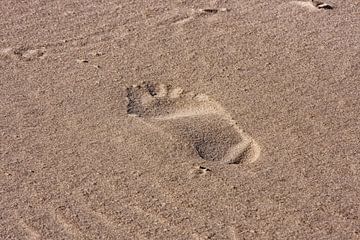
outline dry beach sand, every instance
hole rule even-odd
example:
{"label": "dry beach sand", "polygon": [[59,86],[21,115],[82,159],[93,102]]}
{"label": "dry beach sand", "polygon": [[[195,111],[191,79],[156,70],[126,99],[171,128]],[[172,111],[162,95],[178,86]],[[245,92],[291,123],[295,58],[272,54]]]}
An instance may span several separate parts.
{"label": "dry beach sand", "polygon": [[2,0],[0,6],[1,153],[0,172],[0,239],[260,239],[360,239],[360,2],[355,0],[333,0],[328,7],[320,2],[280,0],[210,0],[206,1],[110,0],[58,0]]}

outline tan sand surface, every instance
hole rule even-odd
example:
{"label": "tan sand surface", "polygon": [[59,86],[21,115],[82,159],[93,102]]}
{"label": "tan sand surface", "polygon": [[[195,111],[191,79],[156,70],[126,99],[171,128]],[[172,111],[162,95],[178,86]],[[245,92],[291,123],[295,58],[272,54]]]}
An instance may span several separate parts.
{"label": "tan sand surface", "polygon": [[198,0],[106,0],[2,0],[0,6],[0,102],[1,106],[0,217],[0,239],[231,239],[360,239],[360,2],[356,0],[334,0],[327,2],[333,9],[317,8],[318,3],[284,0]]}

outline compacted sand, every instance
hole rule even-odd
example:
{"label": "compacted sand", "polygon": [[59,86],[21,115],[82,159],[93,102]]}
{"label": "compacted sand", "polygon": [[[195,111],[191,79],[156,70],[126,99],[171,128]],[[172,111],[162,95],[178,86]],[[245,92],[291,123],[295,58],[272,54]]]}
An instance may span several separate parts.
{"label": "compacted sand", "polygon": [[0,239],[255,239],[360,239],[360,3],[354,0],[335,0],[330,3],[282,0],[227,0],[190,1],[126,0],[92,1],[2,0],[0,7],[1,152],[0,173]]}

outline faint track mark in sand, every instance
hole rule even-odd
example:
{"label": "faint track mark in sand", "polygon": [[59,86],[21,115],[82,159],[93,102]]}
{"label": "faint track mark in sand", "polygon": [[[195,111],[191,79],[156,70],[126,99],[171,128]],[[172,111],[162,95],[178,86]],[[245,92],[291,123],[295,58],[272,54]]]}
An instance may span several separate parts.
{"label": "faint track mark in sand", "polygon": [[29,61],[37,59],[41,59],[43,58],[46,51],[44,47],[38,48],[29,48],[25,47],[23,48],[19,48],[14,50],[14,54],[18,56],[20,59],[25,61]]}
{"label": "faint track mark in sand", "polygon": [[135,212],[151,219],[153,220],[151,221],[157,221],[162,224],[168,226],[166,227],[170,227],[171,226],[170,222],[166,219],[159,216],[157,215],[159,214],[155,214],[149,211],[144,209],[139,206],[134,206],[126,205],[126,207],[130,209],[135,211]]}
{"label": "faint track mark in sand", "polygon": [[[123,231],[118,229],[118,224],[117,224],[111,220],[105,215],[99,212],[91,210],[91,211],[99,220],[99,221],[118,236],[121,236]],[[138,233],[136,234],[135,234],[137,238],[136,239],[145,239],[147,238],[139,233]]]}
{"label": "faint track mark in sand", "polygon": [[223,14],[230,11],[228,8],[222,8],[210,7],[208,8],[196,9],[192,10],[194,11],[194,15],[199,18],[204,18],[208,23],[217,22],[222,16],[223,18]]}
{"label": "faint track mark in sand", "polygon": [[205,167],[199,166],[195,167],[194,169],[190,170],[190,176],[188,177],[193,178],[195,178],[200,177],[209,173],[210,171],[211,173],[211,170]]}
{"label": "faint track mark in sand", "polygon": [[33,227],[27,224],[23,219],[19,219],[18,223],[21,228],[28,234],[28,239],[33,240],[37,240],[41,239],[41,234]]}
{"label": "faint track mark in sand", "polygon": [[0,57],[3,58],[8,59],[12,57],[13,55],[13,49],[10,47],[6,48],[0,49]]}
{"label": "faint track mark in sand", "polygon": [[161,20],[155,25],[156,27],[163,26],[167,27],[173,25],[177,27],[177,28],[180,32],[182,31],[185,24],[192,21],[196,21],[196,19],[201,18],[205,18],[209,20],[210,21],[215,21],[220,13],[228,12],[230,10],[226,8],[219,8],[213,7],[198,9],[174,8],[174,9],[165,14],[165,15],[162,20]]}
{"label": "faint track mark in sand", "polygon": [[60,207],[56,208],[51,208],[49,211],[49,212],[55,221],[59,223],[59,225],[63,227],[66,232],[74,238],[72,239],[83,239],[84,236],[83,235],[81,231],[76,225],[76,224],[71,221],[72,220],[67,219],[65,215],[61,212],[61,208],[63,207]]}
{"label": "faint track mark in sand", "polygon": [[[144,193],[135,192],[130,189],[124,189],[127,195],[132,196],[131,199],[126,198],[124,199],[123,195],[118,193],[113,187],[110,186],[103,189],[104,193],[99,196],[99,199],[96,198],[89,202],[88,198],[83,195],[80,190],[76,195],[76,199],[77,205],[86,212],[90,212],[109,226],[113,225],[115,229],[121,226],[122,231],[129,231],[128,228],[138,233],[138,239],[148,239],[141,232],[138,227],[140,225],[145,227],[156,226],[156,228],[164,229],[164,232],[178,233],[182,233],[185,231],[181,227],[171,221],[168,217],[169,211],[162,211],[163,207],[180,209],[181,213],[175,213],[182,219],[186,219],[187,215],[183,213],[182,207],[178,207],[179,204],[172,205],[171,203],[177,201],[167,195],[162,192],[152,191],[148,194]],[[92,204],[91,202],[105,203],[108,201],[114,204],[111,206],[112,212],[108,212],[110,205]],[[163,195],[167,199],[170,197],[170,203],[166,199],[165,203],[158,198]],[[153,196],[157,196],[157,201],[149,201]],[[133,225],[132,222],[137,222],[138,224]],[[118,199],[114,202],[112,199]],[[151,188],[153,185],[149,185]]]}
{"label": "faint track mark in sand", "polygon": [[314,1],[315,0],[311,1],[292,1],[289,3],[305,8],[309,9],[308,10],[313,12],[320,11],[323,9],[326,10],[330,10],[334,8],[332,5],[324,2],[318,1]]}
{"label": "faint track mark in sand", "polygon": [[194,233],[190,236],[192,236],[194,240],[202,240],[204,239],[200,237],[197,233]]}
{"label": "faint track mark in sand", "polygon": [[[176,207],[180,211],[184,213],[186,213],[194,218],[198,219],[198,220],[202,218],[204,215],[201,209],[195,209],[188,207],[183,204],[182,203],[181,197],[171,197],[172,201],[170,203],[172,206],[172,208]],[[174,196],[173,192],[166,187],[166,185],[162,185],[160,184],[160,180],[156,181],[153,181],[157,183],[157,191],[161,192],[165,197],[170,196]],[[227,229],[228,234],[231,240],[236,240],[240,239],[238,231],[236,227],[230,225]],[[211,222],[211,224],[216,225],[222,225],[223,223],[224,222],[220,219],[212,219],[210,222],[207,218],[208,223]],[[194,239],[208,239],[207,237],[201,236],[197,233],[192,232],[191,235]],[[205,173],[207,172],[211,172],[211,170],[206,168],[199,168],[201,167],[195,169],[201,169],[203,173],[201,175],[207,174]],[[227,183],[221,178],[217,178],[219,182],[224,182],[224,186]],[[156,178],[158,178],[155,176],[151,176]],[[212,176],[215,177],[217,176]]]}
{"label": "faint track mark in sand", "polygon": [[[188,206],[178,194],[174,194],[172,190],[167,188],[160,179],[156,180],[152,177],[158,177],[151,174],[151,182],[156,184],[149,184],[146,191],[140,191],[121,187],[123,186],[114,187],[115,185],[104,186],[100,192],[93,196],[83,195],[81,189],[74,192],[73,199],[69,201],[72,206],[79,210],[73,213],[92,222],[96,225],[105,227],[100,228],[104,230],[108,228],[108,232],[116,233],[116,231],[137,232],[139,239],[146,239],[145,232],[141,232],[138,226],[155,226],[160,229],[166,229],[169,233],[181,235],[182,234],[191,234],[196,230],[196,226],[191,225],[191,219],[197,219],[198,224],[202,225],[210,224],[214,226],[218,226],[223,224],[222,220],[217,219],[206,219],[201,209],[195,209]],[[149,201],[154,195],[158,200],[155,202]],[[78,221],[69,219],[76,225]],[[173,215],[173,209],[177,209]],[[128,199],[123,197],[129,195]],[[180,219],[184,219],[184,221],[177,221]],[[120,192],[125,191],[126,195]]]}
{"label": "faint track mark in sand", "polygon": [[230,239],[232,240],[236,240],[240,239],[238,237],[237,231],[235,227],[229,227],[228,230]]}
{"label": "faint track mark in sand", "polygon": [[170,14],[169,16],[165,16],[164,19],[160,20],[161,21],[157,23],[156,26],[166,26],[174,24],[175,25],[181,25],[189,21],[193,18],[191,13],[187,12],[172,11],[172,12],[168,13]]}
{"label": "faint track mark in sand", "polygon": [[128,102],[127,111],[128,115],[138,117],[149,123],[154,124],[176,135],[179,140],[191,145],[199,157],[206,160],[232,164],[236,163],[248,163],[256,161],[260,155],[260,148],[256,141],[244,132],[231,117],[227,111],[218,103],[210,99],[207,95],[190,92],[185,93],[184,89],[148,82],[147,82],[127,88],[127,98]]}
{"label": "faint track mark in sand", "polygon": [[[85,215],[86,218],[91,219],[94,224],[95,222],[97,226],[101,226],[107,229],[107,233],[111,233],[111,235],[120,236],[122,236],[124,232],[128,232],[130,228],[131,230],[132,225],[128,223],[126,223],[122,221],[120,223],[113,221],[110,217],[105,214],[93,209],[89,204],[87,200],[82,196],[78,195],[76,200],[72,200],[77,209],[80,213]],[[140,233],[138,232],[134,235],[135,239],[149,239]],[[129,209],[129,205],[125,204],[121,206],[124,208]],[[146,216],[144,214],[143,217],[145,219]],[[116,209],[114,210],[118,210],[120,209]]]}
{"label": "faint track mark in sand", "polygon": [[38,59],[43,59],[45,55],[46,51],[45,47],[36,48],[24,47],[20,47],[15,49],[10,47],[9,48],[1,49],[0,52],[0,56],[4,58],[12,59],[16,59],[24,61],[32,61]]}
{"label": "faint track mark in sand", "polygon": [[[36,212],[36,214],[31,216],[31,217],[36,219],[37,217],[44,218],[44,217],[48,219],[40,225],[44,226],[45,232],[42,233],[46,235],[46,231],[55,232],[59,231],[59,229],[68,236],[73,237],[70,239],[84,239],[79,229],[77,229],[75,224],[74,224],[52,206],[45,205],[40,211]],[[42,234],[29,224],[28,224],[19,216],[19,224],[28,234],[30,239],[43,239]]]}
{"label": "faint track mark in sand", "polygon": [[[91,214],[98,220],[98,222],[104,226],[109,230],[114,233],[115,233],[116,236],[121,236],[124,231],[126,231],[126,229],[119,229],[119,227],[120,225],[110,219],[104,214],[97,211],[93,210],[89,207],[85,205],[82,205],[82,209]],[[139,233],[135,233],[136,239],[146,239],[146,237]]]}

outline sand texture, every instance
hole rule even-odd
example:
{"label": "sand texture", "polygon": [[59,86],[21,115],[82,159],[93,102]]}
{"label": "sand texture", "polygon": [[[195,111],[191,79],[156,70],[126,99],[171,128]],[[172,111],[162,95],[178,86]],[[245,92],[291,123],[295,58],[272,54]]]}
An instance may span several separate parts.
{"label": "sand texture", "polygon": [[309,1],[274,0],[201,0],[197,1],[177,0],[170,1],[156,0],[60,0],[2,0],[0,6],[0,125],[1,129],[0,194],[0,239],[52,239],[175,239],[192,240],[289,239],[360,239],[360,2],[355,0]]}

